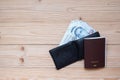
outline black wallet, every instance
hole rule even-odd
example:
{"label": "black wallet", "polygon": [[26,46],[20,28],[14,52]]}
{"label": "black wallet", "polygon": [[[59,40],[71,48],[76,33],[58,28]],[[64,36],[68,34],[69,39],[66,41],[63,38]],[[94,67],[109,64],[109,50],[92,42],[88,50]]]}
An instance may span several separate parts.
{"label": "black wallet", "polygon": [[95,32],[95,33],[89,35],[83,38],[77,40],[71,41],[63,45],[57,47],[53,49],[49,50],[51,56],[55,64],[56,68],[56,69],[60,69],[66,66],[75,62],[79,60],[82,60],[84,57],[84,38],[93,37],[100,37],[100,36],[99,32]]}

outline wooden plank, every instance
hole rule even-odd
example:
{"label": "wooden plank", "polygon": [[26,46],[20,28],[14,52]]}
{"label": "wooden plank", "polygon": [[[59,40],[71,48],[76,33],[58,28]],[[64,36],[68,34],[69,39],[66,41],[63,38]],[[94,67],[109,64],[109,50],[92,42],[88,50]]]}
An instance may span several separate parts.
{"label": "wooden plank", "polygon": [[[0,67],[55,67],[51,57],[48,51],[54,47],[58,45],[0,45],[0,65],[1,63]],[[119,58],[120,56],[119,51],[120,45],[108,45],[106,48],[106,67],[120,67],[119,61],[120,63],[120,58]],[[84,67],[83,62],[85,61],[81,60],[83,61],[79,61],[67,67]],[[25,61],[21,62],[21,58],[25,59],[23,60]]]}
{"label": "wooden plank", "polygon": [[[109,5],[114,6],[116,6],[114,5],[120,6],[119,2],[120,2],[119,0],[100,0],[102,1],[96,0],[90,0],[92,1],[83,0],[85,1],[81,0],[72,0],[66,1],[62,0],[58,1],[54,0],[49,1],[45,0],[25,0],[27,1],[21,0],[22,1],[14,0],[11,1],[7,0],[1,0],[0,6],[1,5],[9,5],[7,6],[13,7],[17,6],[18,8],[18,6],[22,7],[29,6],[35,6],[35,4],[39,5],[37,4],[41,5],[43,4],[46,5],[44,4],[51,6],[55,6],[59,7],[57,6],[64,7],[59,5],[69,6],[68,5],[70,6],[75,5],[86,5],[87,6],[92,5],[95,6],[93,5],[97,6],[99,5],[100,6],[111,6]],[[42,4],[40,4],[41,2]]]}
{"label": "wooden plank", "polygon": [[[49,54],[48,51],[53,48],[57,47],[59,45],[0,45],[0,56],[18,56],[19,57],[25,54],[27,56],[34,56],[32,57],[37,56],[42,56],[43,54],[44,57]],[[120,45],[106,45],[106,55],[110,57],[119,57],[120,55],[119,53]],[[24,51],[23,49],[24,47]]]}
{"label": "wooden plank", "polygon": [[119,78],[106,78],[103,80],[120,80]]}
{"label": "wooden plank", "polygon": [[2,77],[4,78],[0,78],[0,80],[32,80],[30,79],[34,80],[38,79],[36,80],[44,80],[42,79],[47,80],[120,80],[119,78],[98,78],[96,79],[92,78],[90,79],[86,78],[78,79],[80,78],[75,79],[77,78],[73,79],[68,78],[70,79],[58,78],[47,78],[33,77],[18,77],[20,78],[16,77],[18,78],[14,77]]}
{"label": "wooden plank", "polygon": [[[59,44],[59,43],[63,36],[68,26],[69,22],[64,24],[65,23],[60,24],[62,23],[54,23],[56,24],[51,23],[47,24],[47,23],[18,23],[13,24],[11,23],[1,23],[0,26],[0,44]],[[101,33],[101,35],[106,37],[107,41],[106,40],[107,44],[120,44],[120,38],[117,36],[120,36],[120,26],[119,28],[120,22],[89,22],[87,23],[92,25],[91,26]],[[49,29],[48,27],[49,25]]]}
{"label": "wooden plank", "polygon": [[[25,12],[41,12],[39,11],[46,12],[68,12],[66,11],[70,12],[74,12],[87,11],[98,11],[96,12],[107,11],[109,12],[114,11],[119,12],[120,10],[119,6],[115,5],[102,5],[104,6],[96,5],[78,5],[72,4],[74,5],[66,4],[66,6],[62,5],[64,4],[56,5],[50,5],[50,7],[46,7],[47,5],[48,4],[40,5],[35,4],[38,6],[36,7],[32,5],[21,5],[23,6],[17,5],[12,5],[8,6],[10,5],[5,5],[1,4],[0,6],[0,10],[3,12],[22,12],[20,11]],[[59,8],[55,6],[65,6],[63,7],[59,7]],[[14,7],[15,6],[17,7]]]}
{"label": "wooden plank", "polygon": [[[100,4],[98,3],[94,4],[96,3],[91,4],[87,2],[90,2],[88,1],[84,4],[85,3],[81,3],[81,1],[77,1],[73,3],[71,1],[70,3],[68,2],[65,3],[65,1],[60,2],[55,2],[55,1],[51,3],[46,2],[43,0],[42,4],[38,2],[38,3],[33,0],[30,2],[30,0],[28,2],[27,0],[25,4],[24,0],[22,3],[18,2],[20,3],[11,2],[13,3],[8,2],[10,3],[4,2],[3,4],[1,1],[0,6],[0,10],[6,12],[13,12],[11,11],[18,12],[20,11],[25,12],[37,12],[35,11],[40,12],[40,11],[45,12],[67,12],[65,11],[71,12],[72,10],[72,12],[87,11],[120,11],[120,4],[119,6],[116,0],[116,2],[112,2],[112,4],[110,1],[105,4],[98,5]],[[49,8],[48,6],[49,4]],[[59,3],[59,6],[58,4]],[[50,5],[51,4],[53,5]]]}
{"label": "wooden plank", "polygon": [[[31,80],[32,79],[32,80],[36,80],[37,79],[37,80],[73,80],[73,79],[63,79],[63,78],[40,78],[40,77],[35,78],[37,77],[29,78],[28,77],[26,78],[26,77],[22,77],[22,78],[21,77],[20,78],[15,78],[15,77],[7,77],[7,78],[5,77],[4,78],[0,78],[0,80]],[[85,79],[85,78],[84,79],[80,79],[80,80],[104,80],[104,79]],[[79,79],[74,79],[74,80],[79,80]],[[117,79],[113,79],[113,80],[117,80]],[[112,79],[111,79],[112,80]]]}
{"label": "wooden plank", "polygon": [[[118,11],[93,11],[95,12],[91,11],[75,11],[75,12],[71,10],[72,11],[60,12],[47,12],[41,11],[43,12],[39,11],[41,12],[37,11],[39,12],[23,12],[21,11],[17,12],[13,11],[13,12],[11,11],[7,12],[1,11],[0,18],[0,23],[5,22],[19,22],[17,23],[24,22],[36,22],[43,23],[48,21],[52,23],[56,22],[60,22],[62,23],[67,22],[73,19],[81,17],[83,17],[81,18],[87,21],[91,21],[104,22],[114,22],[112,21],[116,22],[114,21],[119,22],[120,20],[120,14],[119,16],[120,12]],[[90,16],[93,15],[95,16]]]}
{"label": "wooden plank", "polygon": [[[80,16],[84,18],[84,20],[89,21],[118,21],[120,20],[119,16],[120,10],[119,0],[110,0],[112,1],[106,0],[99,1],[97,2],[96,0],[86,1],[72,1],[74,0],[64,1],[65,0],[57,1],[54,0],[50,1],[42,0],[40,4],[39,2],[41,1],[37,0],[31,0],[24,2],[25,1],[11,0],[13,1],[6,0],[2,0],[0,4],[0,10],[1,12],[0,17],[0,22],[41,22],[52,21],[52,23],[57,22],[65,22],[72,19],[77,18],[81,17]],[[90,15],[94,15],[94,17],[92,16]],[[66,14],[68,15],[65,15]],[[103,16],[104,15],[106,16]],[[114,16],[115,15],[117,16]]]}
{"label": "wooden plank", "polygon": [[7,77],[3,78],[0,78],[0,80],[32,80],[30,79],[34,80],[38,79],[36,80],[44,80],[42,79],[47,80],[120,80],[119,78],[104,78],[106,79],[101,78],[93,79],[94,78],[88,79],[86,78],[82,79],[84,78],[80,79],[79,78],[77,79],[69,79],[57,78],[45,78],[47,79],[43,78],[35,78],[37,77],[29,78],[24,77],[20,78],[11,77],[13,78],[9,77],[5,78]]}
{"label": "wooden plank", "polygon": [[[57,2],[53,0],[54,1],[44,1],[46,0],[40,1],[43,3],[41,4],[40,5],[39,0],[38,1],[34,0],[30,0],[25,2],[23,1],[19,1],[15,0],[11,1],[8,1],[4,0],[6,1],[1,1],[0,6],[1,13],[0,15],[1,19],[0,22],[35,22],[33,21],[40,22],[44,22],[48,21],[57,22],[65,22],[72,19],[82,17],[87,21],[118,21],[120,20],[119,17],[120,5],[118,4],[119,2],[119,0],[115,0],[107,1],[104,0],[100,2],[96,2],[96,0],[88,1],[72,1],[74,0],[69,1],[65,1],[61,0],[62,1],[57,1]],[[90,15],[94,15],[94,17],[92,16]],[[59,2],[59,6],[58,4]],[[49,4],[49,8],[48,6]],[[68,15],[65,15],[66,14]],[[104,15],[106,16],[103,16]],[[117,16],[114,16],[115,15]]]}
{"label": "wooden plank", "polygon": [[[51,57],[50,57],[48,54],[49,58],[43,57],[36,57],[38,56],[34,57],[23,57],[24,61],[23,63],[20,59],[22,57],[15,57],[11,56],[13,57],[5,56],[0,56],[0,65],[1,63],[0,67],[2,68],[5,67],[6,68],[11,67],[15,68],[13,67],[17,68],[15,67],[21,67],[30,68],[28,67],[32,68],[31,67],[37,68],[44,67],[51,67],[55,68],[55,66]],[[120,63],[119,65],[120,60],[119,57],[107,57],[106,63],[106,67],[112,68],[115,67],[113,68],[120,67]],[[84,61],[82,60],[83,61],[79,61],[68,66],[67,67],[67,68],[72,67],[77,67],[81,68],[82,67],[83,69],[84,65]]]}
{"label": "wooden plank", "polygon": [[[16,78],[23,78],[21,77],[28,78],[36,78],[47,79],[51,78],[56,80],[60,79],[64,80],[63,79],[67,80],[65,79],[69,80],[70,79],[88,79],[88,80],[92,78],[94,80],[94,79],[109,78],[120,78],[120,72],[119,74],[120,68],[109,68],[99,69],[91,70],[87,70],[83,68],[66,68],[59,70],[60,71],[53,69],[55,68],[0,68],[0,77]],[[65,74],[69,74],[69,76],[68,76]],[[93,76],[94,75],[96,76]]]}

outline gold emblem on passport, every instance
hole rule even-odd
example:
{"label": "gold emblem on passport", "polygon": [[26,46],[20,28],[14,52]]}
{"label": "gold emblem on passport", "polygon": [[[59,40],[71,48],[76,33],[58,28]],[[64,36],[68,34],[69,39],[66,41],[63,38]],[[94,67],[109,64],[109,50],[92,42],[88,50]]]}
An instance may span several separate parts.
{"label": "gold emblem on passport", "polygon": [[99,61],[91,61],[91,63],[99,63]]}

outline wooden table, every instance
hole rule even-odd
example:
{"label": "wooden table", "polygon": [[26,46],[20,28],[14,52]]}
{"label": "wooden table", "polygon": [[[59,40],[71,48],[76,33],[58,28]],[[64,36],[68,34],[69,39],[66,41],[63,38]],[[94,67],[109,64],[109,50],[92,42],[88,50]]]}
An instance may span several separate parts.
{"label": "wooden table", "polygon": [[[0,0],[0,80],[120,80],[120,0]],[[60,70],[56,70],[53,62],[49,54],[49,49],[56,47],[59,43],[63,36],[71,20],[77,19],[81,18],[80,17],[90,25],[101,33],[101,35],[106,37],[107,40],[106,45],[106,68],[93,70],[85,70],[84,67],[83,60],[70,65]]]}

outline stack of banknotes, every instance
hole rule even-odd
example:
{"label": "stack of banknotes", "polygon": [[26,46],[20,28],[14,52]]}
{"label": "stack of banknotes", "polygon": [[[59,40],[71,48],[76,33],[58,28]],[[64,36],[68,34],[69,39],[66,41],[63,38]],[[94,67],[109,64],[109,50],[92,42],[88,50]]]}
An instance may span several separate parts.
{"label": "stack of banknotes", "polygon": [[84,37],[96,32],[96,30],[94,29],[85,22],[81,20],[72,20],[74,21],[70,21],[72,22],[70,23],[68,28],[63,37],[59,45],[62,45],[68,43],[70,41],[76,40]]}

